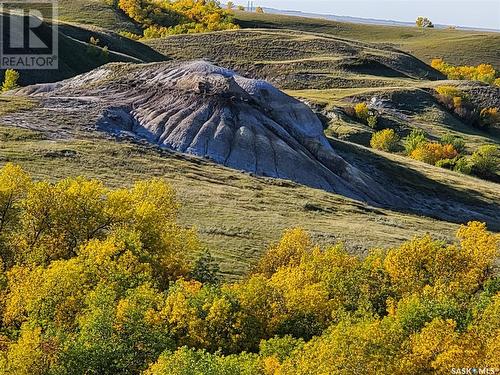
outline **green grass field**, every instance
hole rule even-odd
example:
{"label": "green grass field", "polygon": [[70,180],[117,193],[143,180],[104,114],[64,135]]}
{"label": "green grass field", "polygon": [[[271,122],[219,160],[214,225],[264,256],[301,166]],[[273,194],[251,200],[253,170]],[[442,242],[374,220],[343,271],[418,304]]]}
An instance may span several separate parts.
{"label": "green grass field", "polygon": [[236,12],[235,17],[238,24],[244,28],[265,28],[298,30],[317,33],[322,33],[348,39],[392,45],[414,55],[427,63],[434,58],[443,58],[453,64],[477,65],[483,63],[492,64],[496,69],[500,69],[500,56],[498,52],[498,45],[500,45],[500,34],[491,32],[468,31],[452,29],[419,29],[415,27],[386,26],[345,23],[318,19],[266,14],[261,14],[245,12]]}

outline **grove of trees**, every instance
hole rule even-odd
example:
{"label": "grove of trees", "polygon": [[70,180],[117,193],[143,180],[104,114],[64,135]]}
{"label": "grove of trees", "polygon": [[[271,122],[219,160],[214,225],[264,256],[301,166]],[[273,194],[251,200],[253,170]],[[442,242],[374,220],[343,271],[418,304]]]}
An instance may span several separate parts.
{"label": "grove of trees", "polygon": [[433,59],[431,63],[432,67],[446,75],[448,79],[459,80],[475,80],[480,81],[498,86],[500,86],[500,73],[496,71],[491,64],[480,64],[476,66],[456,66],[448,63],[441,59]]}
{"label": "grove of trees", "polygon": [[180,207],[172,187],[162,179],[140,181],[127,188],[109,189],[102,182],[79,177],[55,182],[35,181],[19,166],[7,164],[0,169],[0,374],[142,374],[146,375],[225,374],[386,374],[449,374],[452,368],[500,368],[500,279],[498,275],[499,235],[488,232],[484,223],[472,222],[459,228],[456,243],[448,243],[425,236],[407,241],[394,248],[373,250],[364,258],[349,254],[341,244],[320,248],[303,229],[289,229],[278,242],[270,246],[252,272],[241,281],[230,283],[219,280],[214,259],[206,252],[195,231],[179,226],[176,217]]}
{"label": "grove of trees", "polygon": [[145,38],[152,38],[161,37],[173,34],[194,33],[225,30],[239,28],[233,22],[230,12],[233,6],[231,2],[226,10],[222,8],[217,0],[118,0],[117,7],[144,29],[143,33]]}

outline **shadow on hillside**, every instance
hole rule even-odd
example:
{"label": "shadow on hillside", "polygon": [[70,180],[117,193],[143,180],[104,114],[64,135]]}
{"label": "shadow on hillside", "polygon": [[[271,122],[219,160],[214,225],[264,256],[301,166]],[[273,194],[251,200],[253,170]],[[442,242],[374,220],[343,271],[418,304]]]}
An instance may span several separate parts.
{"label": "shadow on hillside", "polygon": [[[330,142],[336,151],[350,163],[354,165],[386,188],[388,193],[400,196],[409,204],[404,207],[387,207],[401,212],[419,214],[458,223],[465,223],[472,220],[478,220],[486,223],[491,230],[500,231],[500,219],[497,214],[500,210],[500,203],[476,190],[464,188],[462,189],[453,187],[430,178],[423,173],[381,155],[376,154],[365,148],[353,144],[330,138]],[[467,175],[462,178],[471,179]]]}

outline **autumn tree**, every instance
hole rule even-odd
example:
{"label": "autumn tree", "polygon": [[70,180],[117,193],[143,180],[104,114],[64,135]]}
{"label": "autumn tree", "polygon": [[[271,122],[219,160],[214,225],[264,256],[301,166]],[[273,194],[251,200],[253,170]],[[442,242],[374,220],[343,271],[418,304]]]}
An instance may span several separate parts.
{"label": "autumn tree", "polygon": [[432,22],[426,17],[418,17],[416,20],[416,26],[420,28],[433,28],[434,26]]}
{"label": "autumn tree", "polygon": [[395,150],[399,141],[399,138],[393,129],[385,129],[374,133],[370,141],[370,146],[375,149],[390,152]]}
{"label": "autumn tree", "polygon": [[1,92],[4,92],[9,91],[18,87],[18,81],[20,77],[20,74],[16,70],[8,69],[5,72],[4,80],[2,85]]}

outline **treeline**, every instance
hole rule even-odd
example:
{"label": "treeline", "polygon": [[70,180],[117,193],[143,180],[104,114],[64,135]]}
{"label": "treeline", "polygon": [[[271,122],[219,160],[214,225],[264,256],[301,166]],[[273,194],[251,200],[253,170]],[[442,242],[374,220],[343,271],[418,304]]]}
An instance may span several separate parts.
{"label": "treeline", "polygon": [[178,226],[176,217],[179,206],[170,184],[158,179],[138,182],[129,188],[110,190],[98,181],[74,177],[54,183],[33,181],[20,167],[7,163],[0,171],[0,246],[3,266],[0,275],[0,374],[126,374],[169,375],[267,374],[450,373],[451,368],[500,367],[500,280],[495,268],[499,250],[499,236],[488,232],[484,224],[473,222],[457,230],[457,244],[447,244],[426,236],[408,241],[396,248],[372,250],[364,259],[348,254],[340,244],[322,249],[301,229],[288,230],[279,242],[270,247],[251,273],[241,282],[225,283],[218,281],[214,260],[204,252],[195,232]]}
{"label": "treeline", "polygon": [[212,31],[218,31],[239,28],[234,23],[230,12],[221,8],[219,2],[214,0],[117,0],[114,5],[143,28],[143,36],[146,38],[153,38],[162,37],[174,34],[193,33],[198,33]]}
{"label": "treeline", "polygon": [[500,86],[500,74],[489,64],[481,64],[477,66],[455,66],[446,62],[442,59],[432,59],[431,66],[435,69],[446,75],[448,79],[457,80],[475,80],[480,81],[494,85]]}

